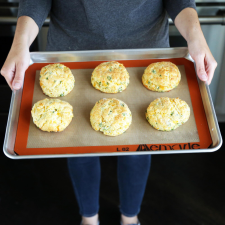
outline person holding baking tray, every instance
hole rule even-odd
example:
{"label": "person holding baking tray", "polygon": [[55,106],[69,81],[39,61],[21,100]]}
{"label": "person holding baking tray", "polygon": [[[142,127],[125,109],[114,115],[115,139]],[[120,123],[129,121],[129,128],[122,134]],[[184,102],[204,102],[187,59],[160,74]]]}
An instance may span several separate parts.
{"label": "person holding baking tray", "polygon": [[[7,58],[1,70],[2,74],[11,88],[17,90],[21,88],[23,81],[25,72],[29,65],[30,59],[29,52],[29,48],[36,37],[49,13],[51,18],[48,34],[47,51],[63,51],[86,50],[115,49],[160,48],[164,48],[169,47],[168,22],[168,15],[171,17],[179,31],[186,40],[188,44],[189,53],[196,62],[197,74],[200,79],[210,84],[217,64],[210,51],[203,35],[195,8],[195,0],[111,0],[106,1],[100,0],[75,0],[71,1],[55,0],[20,0],[17,25],[13,43]],[[138,217],[150,168],[151,160],[151,155],[134,155],[130,156],[118,156],[118,178],[120,198],[121,225],[139,224]],[[68,167],[82,218],[81,225],[95,225],[99,223],[98,213],[99,209],[100,165],[100,161],[99,157],[76,157],[68,159]]]}

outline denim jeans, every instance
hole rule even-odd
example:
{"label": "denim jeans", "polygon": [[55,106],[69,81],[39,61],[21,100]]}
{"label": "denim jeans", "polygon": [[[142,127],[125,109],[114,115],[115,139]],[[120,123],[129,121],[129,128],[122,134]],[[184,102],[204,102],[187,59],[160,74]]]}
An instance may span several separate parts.
{"label": "denim jeans", "polygon": [[[151,155],[133,155],[129,156],[118,156],[117,163],[117,174],[119,187],[120,207],[120,212],[127,217],[131,217],[136,215],[139,213],[150,169],[151,159]],[[68,167],[74,190],[79,207],[81,215],[87,217],[93,216],[98,213],[99,209],[99,195],[101,172],[100,161],[99,157],[77,157],[73,158],[68,158]]]}

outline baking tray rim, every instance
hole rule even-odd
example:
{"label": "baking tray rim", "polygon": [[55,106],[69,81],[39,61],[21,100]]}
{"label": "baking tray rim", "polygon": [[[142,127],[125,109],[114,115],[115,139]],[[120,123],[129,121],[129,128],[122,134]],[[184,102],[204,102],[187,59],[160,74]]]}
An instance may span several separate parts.
{"label": "baking tray rim", "polygon": [[[30,52],[30,66],[34,63],[68,62],[95,61],[120,60],[131,60],[136,59],[140,60],[144,59],[185,58],[193,62],[196,70],[196,66],[194,61],[189,54],[187,47],[179,47],[175,48],[135,49],[99,50],[71,51],[42,52]],[[3,147],[3,151],[6,156],[12,159],[23,159],[46,158],[57,158],[87,156],[110,156],[146,154],[168,154],[191,153],[212,152],[216,151],[221,147],[222,143],[222,138],[219,127],[208,84],[198,79],[198,82],[205,90],[207,94],[207,98],[210,109],[212,114],[212,118],[216,134],[216,145],[211,148],[205,149],[197,149],[193,150],[189,149],[177,150],[151,151],[127,152],[86,153],[84,154],[53,154],[31,155],[18,155],[15,153],[10,153],[7,149],[10,137],[9,136],[12,131],[12,118],[16,112],[15,107],[17,110],[20,106],[22,95],[23,87],[18,91],[13,91],[11,99],[9,112],[5,136]],[[17,129],[18,122],[17,120],[16,129],[14,125],[14,133],[16,133]],[[66,55],[65,60],[62,59],[62,55]],[[206,116],[208,124],[209,125],[209,118]],[[45,59],[44,56],[53,57]],[[173,54],[169,57],[165,57],[170,54]],[[200,89],[201,95],[202,97],[202,92]],[[89,57],[85,57],[86,54]],[[209,126],[210,132],[212,132],[210,128]],[[212,133],[211,135],[213,140]],[[205,110],[205,104],[204,107]],[[15,139],[14,142],[15,145]]]}

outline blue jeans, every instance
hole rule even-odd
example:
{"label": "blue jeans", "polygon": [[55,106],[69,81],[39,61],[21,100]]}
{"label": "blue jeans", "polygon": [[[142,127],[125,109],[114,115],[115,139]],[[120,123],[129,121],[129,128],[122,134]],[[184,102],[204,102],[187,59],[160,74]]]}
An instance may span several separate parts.
{"label": "blue jeans", "polygon": [[[139,213],[150,169],[151,159],[151,155],[134,155],[129,156],[118,156],[117,163],[117,174],[119,187],[120,199],[120,212],[127,217],[131,217],[136,215]],[[99,157],[75,157],[73,158],[68,158],[68,167],[74,190],[79,207],[81,215],[87,217],[93,216],[98,213],[99,209],[99,200],[100,178],[101,176],[100,159]]]}

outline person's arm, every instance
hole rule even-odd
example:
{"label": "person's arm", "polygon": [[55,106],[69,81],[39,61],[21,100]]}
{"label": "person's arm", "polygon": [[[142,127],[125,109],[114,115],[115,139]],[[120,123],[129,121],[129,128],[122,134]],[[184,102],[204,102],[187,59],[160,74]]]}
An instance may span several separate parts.
{"label": "person's arm", "polygon": [[29,65],[30,60],[29,49],[30,46],[36,37],[44,22],[51,8],[52,0],[20,0],[19,6],[18,17],[17,25],[12,46],[5,62],[0,72],[5,78],[7,82],[11,89],[17,90],[21,88],[23,81],[25,72]]}
{"label": "person's arm", "polygon": [[16,30],[13,42],[11,49],[3,66],[1,70],[1,74],[4,76],[7,82],[10,87],[15,89],[16,90],[21,88],[24,76],[24,74],[29,65],[30,59],[29,51],[29,47],[36,37],[38,33],[38,27],[36,23],[35,23],[33,19],[27,16],[23,16],[18,19],[17,24]]}
{"label": "person's arm", "polygon": [[188,44],[189,53],[196,63],[197,74],[199,78],[203,81],[207,81],[208,84],[210,84],[212,80],[217,64],[207,44],[201,29],[197,13],[193,8],[186,8],[181,11],[176,17],[174,22],[176,26],[181,34],[186,40]]}
{"label": "person's arm", "polygon": [[215,69],[218,66],[210,51],[203,34],[200,26],[198,16],[196,10],[195,0],[163,0],[164,6],[169,15],[174,22],[176,27],[177,27],[181,34],[186,40],[188,44],[189,53],[196,63],[198,77],[203,81],[205,81],[209,84],[211,83]]}

